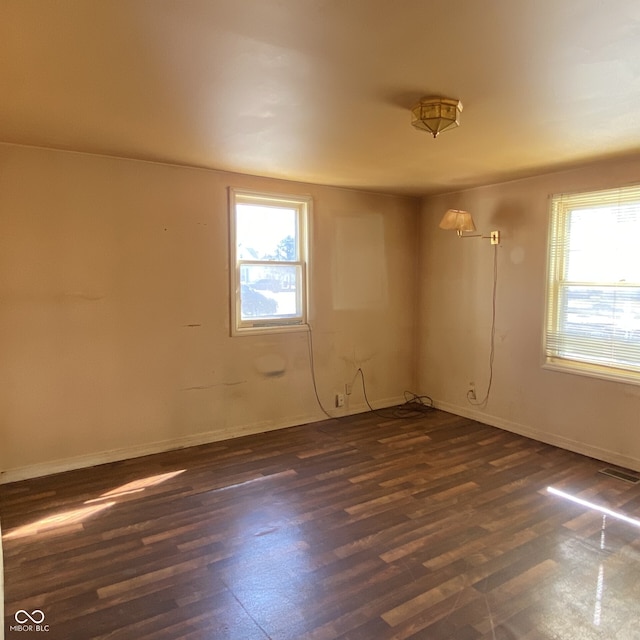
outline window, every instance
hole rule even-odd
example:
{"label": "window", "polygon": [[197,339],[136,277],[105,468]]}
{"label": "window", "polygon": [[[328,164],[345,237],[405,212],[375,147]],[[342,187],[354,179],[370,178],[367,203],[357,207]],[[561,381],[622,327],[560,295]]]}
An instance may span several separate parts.
{"label": "window", "polygon": [[546,367],[640,384],[640,257],[638,251],[640,236],[640,185],[606,191],[554,196],[552,202],[548,272],[545,348]]}
{"label": "window", "polygon": [[232,314],[232,331],[233,335],[270,331],[299,330],[306,325],[307,309],[307,233],[311,199],[306,197],[280,196],[230,189],[231,268]]}

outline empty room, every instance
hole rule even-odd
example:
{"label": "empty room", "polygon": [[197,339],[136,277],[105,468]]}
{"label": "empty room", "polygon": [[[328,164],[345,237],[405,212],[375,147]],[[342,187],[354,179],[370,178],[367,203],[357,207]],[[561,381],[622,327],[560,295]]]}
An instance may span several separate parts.
{"label": "empty room", "polygon": [[4,622],[0,638],[159,640],[639,640],[640,624],[640,5],[627,0],[474,0],[1,0],[0,5],[0,607]]}

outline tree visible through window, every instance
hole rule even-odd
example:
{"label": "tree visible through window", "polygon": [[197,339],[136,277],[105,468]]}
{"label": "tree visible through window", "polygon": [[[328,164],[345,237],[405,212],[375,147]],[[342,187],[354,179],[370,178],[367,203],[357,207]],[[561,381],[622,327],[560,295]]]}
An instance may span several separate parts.
{"label": "tree visible through window", "polygon": [[306,278],[307,250],[307,221],[310,205],[310,199],[255,193],[231,189],[230,194],[231,209],[230,224],[232,235],[231,250],[231,282],[235,300],[232,307],[234,333],[289,329],[301,326],[306,322],[307,295]]}
{"label": "tree visible through window", "polygon": [[597,192],[554,196],[552,202],[545,339],[545,353],[547,366],[603,377],[640,383],[640,258],[638,252],[638,241],[640,237],[640,186]]}

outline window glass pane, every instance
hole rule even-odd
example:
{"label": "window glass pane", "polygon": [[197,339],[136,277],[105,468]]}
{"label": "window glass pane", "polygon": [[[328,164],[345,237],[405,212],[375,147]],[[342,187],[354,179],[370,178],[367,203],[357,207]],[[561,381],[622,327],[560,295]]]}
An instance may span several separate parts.
{"label": "window glass pane", "polygon": [[261,193],[230,188],[230,230],[233,239],[230,249],[230,285],[235,297],[231,306],[232,335],[305,330],[307,318],[307,237],[311,200],[308,196],[292,196]]}
{"label": "window glass pane", "polygon": [[569,286],[562,289],[559,332],[548,335],[549,344],[558,356],[578,361],[613,366],[636,371],[640,370],[640,289],[630,288],[626,289]]}
{"label": "window glass pane", "polygon": [[635,204],[583,209],[575,209],[570,212],[569,225],[569,246],[567,272],[567,279],[576,282],[633,282],[640,283],[640,260],[637,253],[637,243],[640,236],[640,205]]}
{"label": "window glass pane", "polygon": [[298,265],[287,266],[283,265],[258,265],[244,264],[240,266],[241,288],[241,319],[245,320],[253,318],[276,318],[299,317],[301,313],[301,307],[300,284],[302,276],[302,268]]}
{"label": "window glass pane", "polygon": [[297,213],[296,209],[237,203],[236,208],[236,228],[237,258],[241,260],[265,260],[298,261],[298,244]]}
{"label": "window glass pane", "polygon": [[640,340],[640,288],[568,286],[563,288],[562,305],[563,330],[574,335],[584,335],[594,338],[604,338],[608,340]]}

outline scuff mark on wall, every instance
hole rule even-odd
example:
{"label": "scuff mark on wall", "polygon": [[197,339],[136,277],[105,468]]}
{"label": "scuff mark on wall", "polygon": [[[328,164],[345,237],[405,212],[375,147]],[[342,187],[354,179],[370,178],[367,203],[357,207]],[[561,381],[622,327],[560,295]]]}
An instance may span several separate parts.
{"label": "scuff mark on wall", "polygon": [[205,390],[217,387],[224,386],[230,387],[245,384],[248,380],[239,380],[241,381],[225,382],[215,383],[207,385],[199,385],[188,387],[182,388],[183,391]]}
{"label": "scuff mark on wall", "polygon": [[284,370],[280,371],[266,371],[261,373],[266,377],[271,377],[275,378],[276,377],[280,377],[284,375]]}
{"label": "scuff mark on wall", "polygon": [[198,323],[193,323],[191,324],[186,324],[182,327],[191,328],[201,327],[202,325]]}
{"label": "scuff mark on wall", "polygon": [[60,296],[64,299],[73,299],[92,302],[95,301],[103,300],[104,296],[99,294],[78,291],[74,292],[65,292]]}
{"label": "scuff mark on wall", "polygon": [[283,375],[286,369],[286,360],[281,356],[277,354],[268,354],[263,356],[259,357],[254,360],[254,364],[257,371],[261,374],[267,377],[275,377]]}

